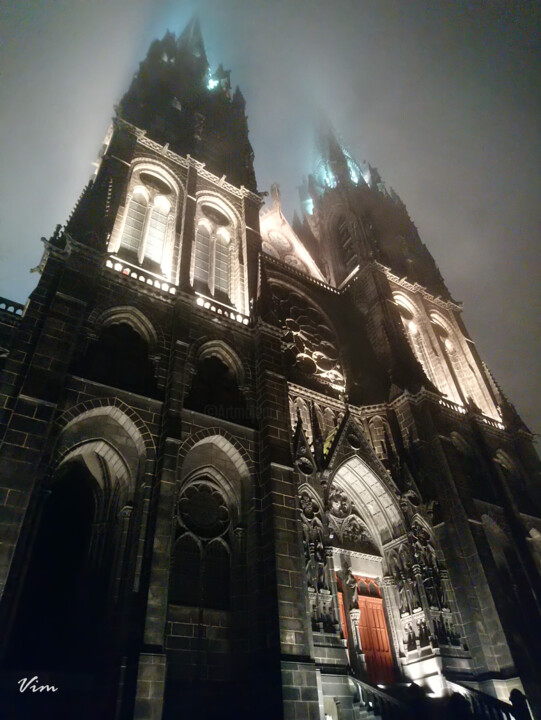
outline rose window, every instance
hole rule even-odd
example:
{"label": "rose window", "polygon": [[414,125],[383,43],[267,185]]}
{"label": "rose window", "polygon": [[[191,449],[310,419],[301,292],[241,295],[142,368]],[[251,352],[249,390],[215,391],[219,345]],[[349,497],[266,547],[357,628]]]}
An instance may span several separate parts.
{"label": "rose window", "polygon": [[221,535],[228,529],[230,521],[229,511],[222,495],[217,489],[206,483],[190,484],[182,494],[178,502],[178,518],[181,524],[199,536],[205,538],[213,538]]}
{"label": "rose window", "polygon": [[272,288],[278,314],[285,330],[284,340],[286,344],[285,354],[287,362],[302,372],[330,385],[336,390],[343,391],[345,386],[344,376],[339,359],[335,334],[320,312],[309,304],[307,300],[297,293],[284,286],[274,284]]}

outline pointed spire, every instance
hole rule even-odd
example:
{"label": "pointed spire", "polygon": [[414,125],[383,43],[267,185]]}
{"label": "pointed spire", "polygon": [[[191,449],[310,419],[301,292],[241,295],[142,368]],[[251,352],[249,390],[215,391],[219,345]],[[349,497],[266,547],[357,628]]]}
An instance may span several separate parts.
{"label": "pointed spire", "polygon": [[196,14],[191,19],[178,39],[178,47],[186,49],[196,58],[208,66],[208,62],[199,20]]}
{"label": "pointed spire", "polygon": [[365,183],[366,167],[364,171],[341,140],[328,120],[320,120],[316,135],[316,148],[318,157],[314,179],[319,188],[319,194],[327,188],[335,188],[338,184],[347,185],[357,185]]}

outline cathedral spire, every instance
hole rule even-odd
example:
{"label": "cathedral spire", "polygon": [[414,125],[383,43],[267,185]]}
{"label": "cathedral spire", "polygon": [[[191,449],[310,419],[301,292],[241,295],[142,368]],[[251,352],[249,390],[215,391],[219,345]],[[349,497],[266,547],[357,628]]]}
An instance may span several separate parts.
{"label": "cathedral spire", "polygon": [[195,13],[181,34],[178,39],[178,45],[179,49],[184,49],[190,52],[194,57],[198,59],[208,67],[208,62],[204,43],[198,16]]}
{"label": "cathedral spire", "polygon": [[368,184],[369,173],[367,163],[362,166],[355,160],[352,154],[345,146],[329,121],[322,119],[316,132],[316,140],[315,144],[317,156],[314,173],[310,176],[309,181],[312,195],[322,195],[326,189],[333,189],[338,186],[345,187]]}
{"label": "cathedral spire", "polygon": [[119,106],[120,117],[144,131],[147,136],[183,156],[189,155],[206,164],[208,170],[236,185],[255,190],[256,184],[253,166],[253,151],[249,141],[244,100],[239,90],[232,99],[231,93],[230,72],[221,65],[211,74],[198,18],[194,16],[177,39],[170,31],[160,40],[154,41]]}

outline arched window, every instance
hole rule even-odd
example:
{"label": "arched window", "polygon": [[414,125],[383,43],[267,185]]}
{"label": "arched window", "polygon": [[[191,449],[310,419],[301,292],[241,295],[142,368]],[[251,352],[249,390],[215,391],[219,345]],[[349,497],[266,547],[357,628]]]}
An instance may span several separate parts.
{"label": "arched window", "polygon": [[209,283],[210,255],[211,239],[209,225],[203,221],[198,224],[195,241],[194,260],[194,277],[196,287],[199,280],[203,287],[208,287]]}
{"label": "arched window", "polygon": [[459,348],[457,340],[452,332],[438,316],[433,314],[431,317],[432,327],[438,340],[441,354],[447,366],[455,384],[464,401],[473,401],[480,404],[484,404],[479,395],[477,384],[471,369]]}
{"label": "arched window", "polygon": [[195,411],[234,422],[241,425],[251,425],[253,421],[252,417],[247,407],[244,396],[239,388],[236,372],[218,357],[213,355],[202,359],[199,363],[192,384],[190,391],[185,401],[185,406]]}
{"label": "arched window", "polygon": [[106,385],[119,388],[145,396],[156,397],[157,393],[154,370],[152,363],[148,356],[148,346],[146,340],[126,322],[120,322],[109,325],[103,328],[98,339],[90,345],[85,355],[76,362],[73,368],[75,374]]}
{"label": "arched window", "polygon": [[230,559],[228,550],[222,542],[218,541],[213,541],[206,547],[204,572],[202,578],[202,606],[216,609],[227,610],[230,608]]}
{"label": "arched window", "polygon": [[424,323],[417,308],[407,299],[398,293],[394,298],[397,304],[406,336],[416,358],[421,365],[427,377],[433,384],[437,388],[452,401],[462,405],[462,400],[456,386],[453,376],[445,365],[438,348],[434,346],[433,340],[428,337],[428,322]]}
{"label": "arched window", "polygon": [[353,271],[357,264],[358,260],[349,223],[345,218],[341,218],[338,222],[337,229],[341,252],[341,257],[345,270],[345,276],[346,276]]}
{"label": "arched window", "polygon": [[171,207],[169,200],[162,195],[155,197],[153,206],[151,210],[145,248],[145,256],[158,263],[161,263],[165,238],[166,234],[167,220]]}
{"label": "arched window", "polygon": [[379,416],[375,416],[369,420],[369,429],[373,447],[376,454],[381,460],[388,459],[388,455],[389,449],[395,450],[392,436],[389,425],[387,420]]}
{"label": "arched window", "polygon": [[223,302],[230,302],[234,294],[232,284],[232,267],[235,226],[231,219],[212,204],[201,201],[198,206],[196,213],[197,218],[196,233],[192,258],[192,283],[195,289],[203,294],[208,293]]}
{"label": "arched window", "polygon": [[144,187],[136,187],[129,203],[121,241],[121,246],[129,251],[138,252],[143,236],[149,197],[148,193]]}
{"label": "arched window", "polygon": [[178,501],[176,517],[182,533],[174,546],[170,578],[169,601],[174,604],[222,610],[229,610],[231,603],[231,561],[229,548],[226,540],[230,526],[231,516],[229,507],[220,489],[205,477],[188,484],[182,492]]}
{"label": "arched window", "polygon": [[171,247],[174,231],[174,215],[178,191],[174,187],[173,180],[165,180],[158,169],[140,169],[136,167],[132,175],[128,191],[126,211],[118,230],[114,231],[109,247],[109,251],[123,251],[128,261],[146,266],[150,271],[168,274],[170,270],[171,253],[165,253],[166,247]]}
{"label": "arched window", "polygon": [[222,228],[216,233],[215,250],[214,285],[214,289],[215,293],[221,292],[229,297],[230,263],[229,237],[226,231]]}

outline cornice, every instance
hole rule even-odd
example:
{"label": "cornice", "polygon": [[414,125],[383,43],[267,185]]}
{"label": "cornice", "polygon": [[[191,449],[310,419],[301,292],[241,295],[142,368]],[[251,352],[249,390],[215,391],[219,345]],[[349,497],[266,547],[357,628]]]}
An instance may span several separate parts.
{"label": "cornice", "polygon": [[147,137],[145,131],[120,118],[116,118],[115,122],[118,127],[126,130],[136,137],[139,144],[158,153],[164,157],[186,169],[191,167],[195,169],[199,175],[218,187],[226,190],[240,199],[247,199],[260,207],[264,204],[264,199],[259,195],[248,189],[243,185],[239,188],[225,180],[225,176],[219,177],[205,169],[205,164],[188,155],[184,157],[176,153],[170,149],[167,142],[163,145]]}

